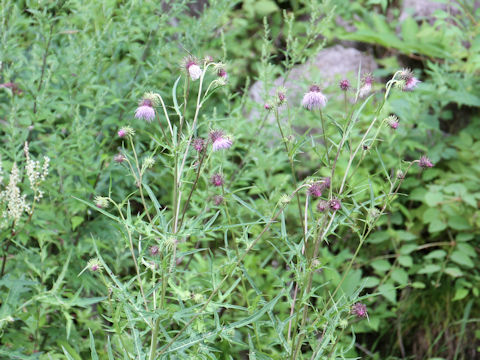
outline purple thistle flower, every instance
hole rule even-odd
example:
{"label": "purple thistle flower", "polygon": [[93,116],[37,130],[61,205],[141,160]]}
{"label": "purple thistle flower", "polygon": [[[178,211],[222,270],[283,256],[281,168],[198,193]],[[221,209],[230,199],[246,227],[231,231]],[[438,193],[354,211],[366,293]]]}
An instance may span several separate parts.
{"label": "purple thistle flower", "polygon": [[217,206],[218,206],[223,203],[224,199],[223,196],[219,195],[215,195],[213,198],[214,205]]}
{"label": "purple thistle flower", "polygon": [[332,211],[338,211],[341,207],[341,202],[337,199],[333,199],[329,201],[329,206]]}
{"label": "purple thistle flower", "polygon": [[323,180],[323,184],[324,188],[330,188],[331,184],[331,178],[329,177],[325,177]]}
{"label": "purple thistle flower", "polygon": [[125,157],[123,154],[118,154],[114,156],[114,161],[118,163],[120,163],[124,162],[126,158]]}
{"label": "purple thistle flower", "polygon": [[151,256],[155,256],[159,254],[159,247],[156,245],[154,245],[150,247],[150,252]]}
{"label": "purple thistle flower", "polygon": [[341,90],[346,92],[347,91],[350,89],[351,85],[348,79],[344,79],[340,81],[339,86]]}
{"label": "purple thistle flower", "polygon": [[226,70],[224,68],[220,68],[217,73],[217,76],[223,78],[225,80],[227,80],[228,76]]}
{"label": "purple thistle flower", "polygon": [[434,165],[428,157],[424,156],[422,156],[418,161],[419,166],[422,168],[430,168],[434,166]]}
{"label": "purple thistle flower", "polygon": [[272,108],[272,106],[270,104],[266,103],[264,105],[264,109],[267,110],[271,110]]}
{"label": "purple thistle flower", "polygon": [[327,98],[321,93],[320,88],[316,85],[312,85],[309,90],[309,92],[305,93],[305,94],[302,101],[302,106],[306,108],[308,110],[320,109],[326,106],[327,100]]}
{"label": "purple thistle flower", "polygon": [[205,144],[205,143],[204,139],[200,138],[196,138],[195,140],[194,138],[192,145],[197,152],[202,152],[204,148]]}
{"label": "purple thistle flower", "polygon": [[359,97],[362,98],[368,95],[371,91],[372,90],[373,78],[371,74],[365,74],[362,81],[363,84],[359,92]]}
{"label": "purple thistle flower", "polygon": [[135,118],[139,119],[143,119],[147,121],[147,122],[151,122],[155,117],[155,111],[153,107],[152,101],[148,99],[143,99],[140,103],[135,112]]}
{"label": "purple thistle flower", "polygon": [[279,104],[283,104],[285,102],[286,98],[286,97],[285,93],[281,91],[280,93],[279,91],[277,95],[278,97]]}
{"label": "purple thistle flower", "polygon": [[322,212],[323,212],[329,207],[329,203],[328,202],[324,200],[320,200],[317,205],[317,211]]}
{"label": "purple thistle flower", "polygon": [[121,138],[125,136],[126,136],[127,132],[123,129],[120,129],[118,132],[118,136]]}
{"label": "purple thistle flower", "polygon": [[322,194],[323,187],[323,183],[317,182],[315,182],[311,184],[308,189],[308,194],[313,197],[320,197]]}
{"label": "purple thistle flower", "polygon": [[367,309],[366,305],[365,305],[362,303],[356,303],[352,306],[351,313],[354,315],[360,318],[365,318],[368,316]]}
{"label": "purple thistle flower", "polygon": [[403,88],[404,91],[413,91],[417,86],[419,82],[420,84],[420,79],[419,81],[416,77],[412,77],[406,80],[405,79],[405,84]]}
{"label": "purple thistle flower", "polygon": [[215,130],[210,132],[210,138],[212,142],[212,149],[214,152],[219,150],[226,149],[230,148],[232,146],[232,142],[230,138],[224,135],[223,131],[219,130]]}
{"label": "purple thistle flower", "polygon": [[211,178],[211,182],[214,186],[219,187],[223,185],[224,184],[224,180],[221,174],[214,174]]}
{"label": "purple thistle flower", "polygon": [[395,115],[391,115],[386,119],[389,127],[395,130],[397,129],[399,125],[399,121],[397,117]]}

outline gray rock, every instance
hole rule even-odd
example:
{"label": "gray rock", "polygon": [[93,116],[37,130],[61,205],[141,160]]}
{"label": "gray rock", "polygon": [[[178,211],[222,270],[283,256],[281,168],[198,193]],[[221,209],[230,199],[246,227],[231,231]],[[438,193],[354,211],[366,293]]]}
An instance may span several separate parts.
{"label": "gray rock", "polygon": [[435,20],[433,15],[435,11],[440,10],[448,11],[453,14],[458,13],[458,9],[451,4],[446,3],[442,3],[434,0],[403,0],[399,20],[401,22],[410,17],[420,20],[426,20],[432,24]]}
{"label": "gray rock", "polygon": [[[323,89],[333,85],[337,85],[339,80],[345,77],[350,79],[353,85],[355,82],[360,63],[362,68],[362,73],[371,72],[378,67],[373,56],[361,52],[354,48],[347,48],[340,45],[336,45],[322,50],[313,58],[308,61],[303,65],[295,66],[290,73],[286,81],[283,76],[275,79],[272,85],[268,90],[268,95],[273,96],[277,88],[283,86],[287,89],[287,99],[290,104],[300,104],[304,93],[308,91],[309,86],[316,83]],[[266,93],[263,82],[258,81],[250,88],[250,98],[256,103],[262,106],[268,100],[265,95]],[[256,117],[259,112],[252,111],[249,118]],[[339,93],[339,89],[335,89],[335,93]]]}

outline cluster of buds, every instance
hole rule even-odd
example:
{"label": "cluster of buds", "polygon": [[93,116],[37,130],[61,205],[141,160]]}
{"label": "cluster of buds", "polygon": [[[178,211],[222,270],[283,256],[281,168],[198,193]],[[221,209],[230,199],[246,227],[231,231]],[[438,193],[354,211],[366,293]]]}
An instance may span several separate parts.
{"label": "cluster of buds", "polygon": [[[31,214],[31,207],[27,199],[27,194],[22,194],[18,185],[21,180],[20,172],[15,162],[10,172],[9,181],[4,190],[0,192],[0,204],[5,204],[7,209],[0,215],[3,219],[2,223],[0,223],[0,228],[7,225],[8,221],[13,221],[13,224],[16,225],[24,213]],[[0,166],[0,171],[1,170],[1,163]],[[3,175],[2,180],[3,182]]]}
{"label": "cluster of buds", "polygon": [[39,190],[40,184],[44,182],[49,171],[49,166],[50,158],[44,155],[44,161],[42,166],[39,161],[32,160],[30,156],[28,142],[25,142],[24,148],[24,152],[26,159],[25,171],[26,171],[30,184],[31,189],[34,193],[34,201],[39,201],[43,196],[43,191]]}

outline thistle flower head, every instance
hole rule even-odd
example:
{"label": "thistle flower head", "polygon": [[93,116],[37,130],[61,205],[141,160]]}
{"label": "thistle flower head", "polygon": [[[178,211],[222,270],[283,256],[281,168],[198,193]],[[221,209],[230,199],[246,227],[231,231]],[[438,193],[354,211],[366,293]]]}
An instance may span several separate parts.
{"label": "thistle flower head", "polygon": [[223,131],[219,130],[214,130],[210,132],[210,138],[212,142],[212,149],[214,152],[219,150],[226,149],[230,148],[232,146],[232,142],[231,138],[225,135],[224,135]]}
{"label": "thistle flower head", "polygon": [[264,109],[268,111],[272,109],[273,107],[271,104],[267,103],[264,104]]}
{"label": "thistle flower head", "polygon": [[403,88],[404,91],[413,91],[421,81],[416,78],[417,77],[412,77],[411,79],[407,80],[405,80],[405,84]]}
{"label": "thistle flower head", "polygon": [[398,117],[394,115],[391,115],[385,119],[386,122],[389,127],[395,130],[397,129],[399,124],[399,120]]}
{"label": "thistle flower head", "polygon": [[398,170],[396,175],[397,177],[397,179],[403,180],[405,178],[405,174],[402,170]]}
{"label": "thistle flower head", "polygon": [[108,208],[109,206],[109,198],[107,197],[100,196],[96,196],[94,200],[95,205],[99,208],[104,209]]}
{"label": "thistle flower head", "polygon": [[173,250],[177,243],[177,239],[171,236],[170,236],[165,240],[164,245],[167,251],[169,251]]}
{"label": "thistle flower head", "polygon": [[368,316],[367,309],[366,305],[365,305],[362,303],[356,303],[352,306],[351,313],[354,315],[360,318],[365,318]]}
{"label": "thistle flower head", "polygon": [[224,180],[222,175],[217,173],[218,174],[214,174],[211,178],[211,182],[213,186],[219,187],[223,185],[224,184]]}
{"label": "thistle flower head", "polygon": [[202,75],[202,70],[199,65],[197,60],[194,57],[190,56],[183,60],[183,66],[187,73],[190,77],[192,81],[198,80]]}
{"label": "thistle flower head", "polygon": [[193,148],[198,152],[202,152],[203,151],[205,147],[205,143],[204,139],[200,138],[195,138],[192,143]]}
{"label": "thistle flower head", "polygon": [[102,268],[100,261],[96,258],[93,258],[88,261],[87,266],[88,269],[93,272],[99,272],[103,269]]}
{"label": "thistle flower head", "polygon": [[276,100],[278,107],[286,102],[286,88],[282,87],[281,87],[277,89],[276,94],[277,100]]}
{"label": "thistle flower head", "polygon": [[114,156],[114,161],[118,163],[121,163],[125,161],[126,159],[124,155],[120,153]]}
{"label": "thistle flower head", "polygon": [[156,245],[154,245],[150,247],[149,252],[150,250],[150,255],[153,256],[157,256],[159,253],[159,247]]}
{"label": "thistle flower head", "polygon": [[320,200],[317,205],[317,211],[321,212],[325,212],[329,207],[329,205],[328,201],[322,200]]}
{"label": "thistle flower head", "polygon": [[427,156],[422,156],[418,161],[418,165],[422,168],[430,168],[434,166],[434,165],[431,161]]}
{"label": "thistle flower head", "polygon": [[140,119],[142,119],[148,122],[152,122],[152,121],[155,117],[155,109],[153,108],[153,104],[152,100],[148,99],[144,99],[142,100],[141,100],[135,112],[135,118]]}
{"label": "thistle flower head", "polygon": [[341,204],[340,200],[333,198],[335,199],[331,199],[329,203],[329,206],[332,211],[337,211],[341,208]]}
{"label": "thistle flower head", "polygon": [[309,110],[321,109],[326,106],[327,100],[326,96],[321,93],[320,88],[316,85],[312,85],[309,90],[309,92],[305,93],[305,94],[302,101],[302,106]]}
{"label": "thistle flower head", "polygon": [[213,202],[215,206],[218,206],[223,203],[224,199],[223,196],[219,195],[215,195],[213,198]]}
{"label": "thistle flower head", "polygon": [[341,90],[345,92],[349,90],[351,87],[350,81],[348,79],[344,79],[340,81],[339,86]]}
{"label": "thistle flower head", "polygon": [[215,64],[214,71],[216,71],[218,77],[221,78],[226,81],[228,79],[228,75],[225,68],[225,65],[221,63],[220,63],[216,65]]}
{"label": "thistle flower head", "polygon": [[307,190],[309,195],[316,198],[316,197],[320,197],[324,188],[322,185],[324,184],[322,183],[317,181],[317,182],[312,183]]}
{"label": "thistle flower head", "polygon": [[155,163],[155,159],[151,156],[149,156],[145,158],[143,164],[144,168],[151,168]]}
{"label": "thistle flower head", "polygon": [[414,78],[414,74],[411,69],[407,68],[405,68],[400,71],[400,79],[397,83],[399,88],[404,91],[413,91],[417,86],[420,81],[415,77]]}
{"label": "thistle flower head", "polygon": [[135,133],[134,129],[129,126],[125,126],[121,128],[120,129],[118,132],[118,136],[122,138],[122,137],[129,136],[133,136]]}

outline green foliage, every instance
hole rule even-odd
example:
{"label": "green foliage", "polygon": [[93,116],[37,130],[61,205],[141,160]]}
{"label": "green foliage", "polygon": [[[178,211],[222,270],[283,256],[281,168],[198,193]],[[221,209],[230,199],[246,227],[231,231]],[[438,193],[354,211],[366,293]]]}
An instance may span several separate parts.
{"label": "green foliage", "polygon": [[[15,83],[19,88],[0,87],[1,158],[5,185],[13,163],[24,163],[23,144],[28,141],[32,158],[51,157],[50,172],[42,186],[45,194],[30,217],[25,213],[15,232],[12,223],[0,230],[1,261],[6,265],[0,281],[0,359],[139,359],[174,358],[339,359],[369,356],[376,359],[417,358],[470,359],[480,346],[479,313],[480,166],[480,92],[479,11],[470,0],[455,2],[452,11],[437,10],[433,19],[398,18],[396,1],[211,1],[204,7],[189,1],[140,2],[136,1],[0,1],[0,84]],[[340,149],[331,192],[324,191],[323,199],[338,195],[343,204],[322,237],[322,215],[304,188],[299,193],[300,212],[294,188],[330,175],[332,158],[327,157],[319,114],[287,101],[276,122],[274,112],[251,113],[264,105],[251,102],[247,91],[253,80],[262,80],[266,100],[275,77],[283,76],[337,39],[362,42],[378,59],[376,94],[352,104],[352,126],[335,84],[324,90],[329,100],[324,116],[330,155]],[[228,85],[210,88],[200,108],[196,104],[199,82],[187,81],[179,63],[188,54],[197,56],[202,66],[205,55],[226,63]],[[208,153],[196,177],[199,160],[189,143],[189,135],[207,137],[210,130],[222,128],[235,140],[229,152]],[[135,107],[145,90],[161,94],[172,123],[173,138],[160,132],[158,119],[170,134],[162,107],[156,107],[160,117],[151,124],[133,118]],[[384,104],[384,84],[401,66],[411,66],[422,83],[410,94],[393,88]],[[436,166],[424,171],[408,165],[426,153]],[[368,305],[368,319],[355,319],[350,310],[356,301]],[[136,130],[133,143],[117,137],[117,130],[127,124]],[[395,132],[380,121],[394,112],[402,121]],[[369,150],[360,147],[375,114],[379,131],[368,136]],[[217,172],[225,177],[224,188],[213,188],[209,179]],[[98,208],[94,203],[95,195],[111,198],[110,208]],[[22,167],[20,189],[31,196],[25,171]],[[174,174],[181,168],[183,152],[189,154],[177,187]],[[203,91],[216,77],[214,70],[206,75]],[[356,29],[347,31],[338,26],[340,17]],[[118,165],[112,158],[120,152],[129,160]],[[156,164],[148,169],[141,164],[151,155]],[[408,170],[405,180],[396,177],[397,169]],[[358,146],[359,153],[351,165],[348,160]],[[178,217],[173,199],[181,199]],[[150,253],[151,246],[158,246],[159,255]],[[350,78],[355,90],[362,85]],[[198,126],[192,126],[198,108]],[[215,195],[225,198],[216,206]],[[102,271],[91,271],[98,262]],[[398,194],[392,185],[402,184]]]}

